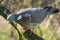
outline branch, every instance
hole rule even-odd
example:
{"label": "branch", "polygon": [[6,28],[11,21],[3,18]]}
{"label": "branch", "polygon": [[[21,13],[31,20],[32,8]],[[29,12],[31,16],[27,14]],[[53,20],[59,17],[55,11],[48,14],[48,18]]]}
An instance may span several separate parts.
{"label": "branch", "polygon": [[45,40],[43,38],[38,36],[35,34],[30,30],[29,30],[25,32],[24,33],[25,37],[29,39],[30,40]]}
{"label": "branch", "polygon": [[9,23],[17,30],[17,31],[19,35],[19,40],[22,40],[22,35],[17,27],[17,25],[12,22]]}

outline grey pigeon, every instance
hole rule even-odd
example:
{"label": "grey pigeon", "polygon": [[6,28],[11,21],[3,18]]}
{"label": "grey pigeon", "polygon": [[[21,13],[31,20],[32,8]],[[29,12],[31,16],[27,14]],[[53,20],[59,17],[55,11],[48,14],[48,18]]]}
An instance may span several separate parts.
{"label": "grey pigeon", "polygon": [[9,20],[11,22],[15,21],[21,25],[21,26],[25,28],[29,28],[30,30],[31,26],[31,23],[36,23],[40,24],[48,14],[49,17],[49,15],[54,14],[59,12],[59,9],[51,7],[52,6],[46,6],[48,7],[38,8],[28,8],[21,10],[16,14],[12,14],[8,15],[7,20]]}

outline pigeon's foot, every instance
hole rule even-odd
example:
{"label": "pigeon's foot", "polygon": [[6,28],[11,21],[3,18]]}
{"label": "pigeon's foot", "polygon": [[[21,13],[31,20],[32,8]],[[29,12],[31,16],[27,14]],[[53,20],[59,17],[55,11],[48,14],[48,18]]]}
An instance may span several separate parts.
{"label": "pigeon's foot", "polygon": [[29,29],[25,28],[24,27],[25,32],[24,33],[31,35],[33,35],[35,33]]}

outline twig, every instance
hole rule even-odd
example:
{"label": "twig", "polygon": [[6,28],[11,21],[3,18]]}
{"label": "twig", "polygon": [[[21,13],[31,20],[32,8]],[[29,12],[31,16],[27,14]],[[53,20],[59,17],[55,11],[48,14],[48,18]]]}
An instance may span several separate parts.
{"label": "twig", "polygon": [[22,35],[17,27],[17,25],[12,22],[9,23],[17,30],[17,31],[19,35],[19,40],[22,40]]}

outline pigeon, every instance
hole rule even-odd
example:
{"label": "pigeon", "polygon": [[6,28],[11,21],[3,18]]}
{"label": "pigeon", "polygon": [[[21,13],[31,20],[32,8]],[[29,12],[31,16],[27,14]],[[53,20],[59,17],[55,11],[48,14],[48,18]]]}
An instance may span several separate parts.
{"label": "pigeon", "polygon": [[23,27],[27,29],[30,29],[34,27],[31,26],[31,22],[32,23],[40,24],[47,16],[48,14],[48,16],[54,14],[58,13],[59,11],[59,9],[58,8],[54,8],[51,6],[45,6],[47,7],[39,8],[41,7],[37,8],[26,8],[22,10],[21,10],[15,14],[10,14],[7,16],[7,20],[11,22],[15,21],[21,25]]}

